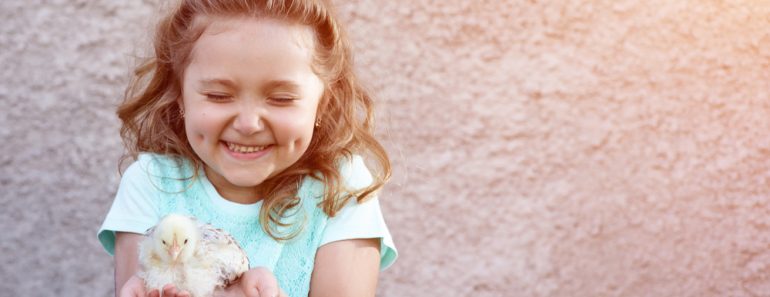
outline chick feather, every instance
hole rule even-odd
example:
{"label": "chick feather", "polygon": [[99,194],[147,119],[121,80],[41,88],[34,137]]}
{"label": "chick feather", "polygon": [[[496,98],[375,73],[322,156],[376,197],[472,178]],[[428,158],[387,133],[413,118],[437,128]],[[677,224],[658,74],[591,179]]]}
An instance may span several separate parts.
{"label": "chick feather", "polygon": [[148,290],[161,289],[167,284],[174,284],[178,289],[187,291],[194,297],[210,297],[216,288],[225,287],[238,279],[249,267],[248,257],[232,236],[224,231],[199,221],[193,217],[171,214],[162,218],[157,225],[147,230],[145,237],[141,242],[139,248],[139,262],[140,266],[139,277],[143,279]]}

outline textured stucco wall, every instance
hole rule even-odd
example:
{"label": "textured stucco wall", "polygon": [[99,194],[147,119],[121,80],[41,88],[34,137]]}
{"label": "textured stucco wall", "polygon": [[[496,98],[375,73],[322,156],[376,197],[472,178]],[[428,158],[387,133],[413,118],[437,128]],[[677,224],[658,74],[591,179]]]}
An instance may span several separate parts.
{"label": "textured stucco wall", "polygon": [[[572,1],[478,1],[440,0],[411,1],[337,1],[339,10],[355,43],[359,73],[379,98],[379,133],[393,158],[396,176],[382,195],[383,208],[402,255],[395,266],[381,274],[379,296],[770,296],[770,25],[770,1],[622,0]],[[141,53],[158,4],[154,1],[0,0],[0,227],[0,296],[112,296],[112,264],[93,236],[111,202],[118,180],[116,161],[122,152],[114,110],[125,85],[134,54]]]}

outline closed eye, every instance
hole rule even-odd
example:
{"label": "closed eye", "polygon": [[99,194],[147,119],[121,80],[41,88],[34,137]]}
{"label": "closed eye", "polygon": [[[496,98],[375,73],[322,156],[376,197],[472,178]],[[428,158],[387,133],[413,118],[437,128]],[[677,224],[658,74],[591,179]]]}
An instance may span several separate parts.
{"label": "closed eye", "polygon": [[267,100],[269,100],[276,103],[283,104],[289,104],[299,99],[295,97],[271,97]]}
{"label": "closed eye", "polygon": [[229,100],[232,99],[232,96],[228,94],[214,93],[208,93],[204,94],[208,100],[215,102],[224,102]]}

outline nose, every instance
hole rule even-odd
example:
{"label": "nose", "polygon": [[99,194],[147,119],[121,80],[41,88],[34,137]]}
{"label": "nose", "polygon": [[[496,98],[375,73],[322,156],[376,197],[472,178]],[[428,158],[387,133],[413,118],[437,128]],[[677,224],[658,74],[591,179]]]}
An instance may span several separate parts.
{"label": "nose", "polygon": [[264,123],[262,119],[262,115],[264,112],[261,108],[252,104],[241,104],[238,111],[233,123],[233,128],[240,133],[245,135],[249,135],[261,131],[264,127]]}

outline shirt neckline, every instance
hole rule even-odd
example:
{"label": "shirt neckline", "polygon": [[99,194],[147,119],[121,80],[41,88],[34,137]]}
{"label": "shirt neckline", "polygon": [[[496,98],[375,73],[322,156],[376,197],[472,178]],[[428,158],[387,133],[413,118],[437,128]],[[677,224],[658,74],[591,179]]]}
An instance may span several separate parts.
{"label": "shirt neckline", "polygon": [[207,177],[204,170],[200,169],[199,173],[200,181],[206,193],[214,207],[226,213],[238,216],[248,216],[252,217],[259,214],[262,204],[262,200],[256,202],[251,204],[244,204],[235,202],[228,200],[221,196]]}

